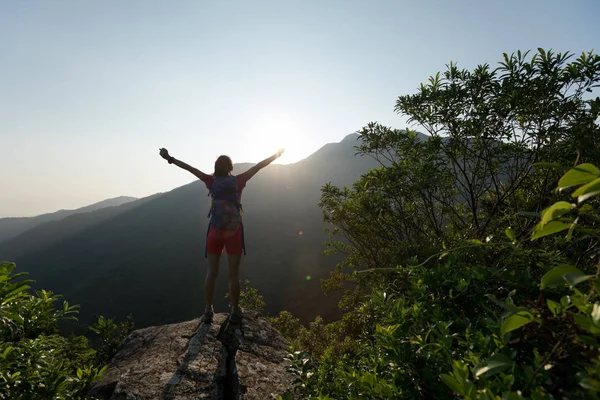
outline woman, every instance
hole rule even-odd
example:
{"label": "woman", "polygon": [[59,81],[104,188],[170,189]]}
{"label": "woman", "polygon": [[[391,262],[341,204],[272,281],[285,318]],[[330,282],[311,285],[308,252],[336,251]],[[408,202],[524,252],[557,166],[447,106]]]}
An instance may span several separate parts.
{"label": "woman", "polygon": [[[167,148],[160,148],[160,156],[172,164],[188,171],[204,182],[212,197],[211,215],[206,242],[206,255],[209,264],[205,282],[205,295],[206,307],[202,318],[205,323],[211,323],[214,316],[213,302],[221,255],[225,247],[228,260],[229,285],[232,308],[230,323],[240,323],[243,315],[239,305],[240,288],[239,277],[239,268],[241,256],[244,251],[243,228],[241,221],[241,193],[247,182],[260,170],[282,155],[283,149],[278,150],[276,154],[258,163],[242,174],[235,176],[231,175],[233,168],[232,160],[227,156],[221,156],[216,160],[213,175],[208,175],[193,167],[169,155]],[[233,199],[239,213],[239,224],[236,219],[221,230],[215,216],[228,212],[235,213],[235,207],[231,207],[226,211],[215,210],[215,203],[225,203],[232,199],[225,197],[219,198],[219,192],[213,190],[213,185],[217,179],[220,185],[222,182],[233,181],[236,192]]]}

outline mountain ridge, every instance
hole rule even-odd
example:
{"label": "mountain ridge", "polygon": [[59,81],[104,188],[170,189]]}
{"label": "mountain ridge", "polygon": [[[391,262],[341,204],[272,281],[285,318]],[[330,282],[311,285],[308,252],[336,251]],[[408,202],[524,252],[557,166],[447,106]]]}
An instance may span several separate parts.
{"label": "mountain ridge", "polygon": [[138,198],[127,196],[118,196],[118,197],[107,199],[82,207],[75,209],[62,209],[52,212],[29,217],[4,217],[0,218],[0,244],[44,223],[63,219],[71,215],[96,211],[103,208],[112,207],[116,207],[139,199]]}
{"label": "mountain ridge", "polygon": [[[204,249],[209,201],[206,188],[200,180],[186,185],[106,211],[74,215],[65,220],[41,226],[0,245],[0,258],[15,261],[19,270],[29,272],[35,286],[60,293],[70,302],[82,305],[80,320],[84,323],[92,321],[98,314],[123,320],[131,311],[138,327],[177,322],[195,318],[203,307],[203,283],[205,268]],[[324,146],[303,161],[288,165],[273,164],[259,172],[247,185],[243,197],[247,254],[242,261],[241,278],[246,279],[263,294],[267,303],[267,312],[274,313],[284,309],[290,310],[306,323],[319,314],[330,320],[337,312],[337,298],[325,296],[320,287],[320,279],[326,277],[342,256],[323,256],[324,230],[326,226],[319,208],[320,188],[329,181],[338,186],[350,185],[371,168],[380,167],[371,157],[355,157],[355,143],[351,140],[343,140],[334,145]],[[227,273],[223,269],[219,276],[215,304],[217,311],[226,309]],[[234,164],[234,174],[242,172],[251,164]],[[172,173],[188,173],[174,168]]]}

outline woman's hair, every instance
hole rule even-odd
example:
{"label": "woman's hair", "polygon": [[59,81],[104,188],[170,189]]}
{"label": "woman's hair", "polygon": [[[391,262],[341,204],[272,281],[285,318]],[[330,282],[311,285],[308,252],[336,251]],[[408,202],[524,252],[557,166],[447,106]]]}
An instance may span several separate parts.
{"label": "woman's hair", "polygon": [[231,159],[227,155],[219,156],[215,162],[214,171],[214,176],[224,177],[229,175],[229,174],[233,169],[233,165]]}

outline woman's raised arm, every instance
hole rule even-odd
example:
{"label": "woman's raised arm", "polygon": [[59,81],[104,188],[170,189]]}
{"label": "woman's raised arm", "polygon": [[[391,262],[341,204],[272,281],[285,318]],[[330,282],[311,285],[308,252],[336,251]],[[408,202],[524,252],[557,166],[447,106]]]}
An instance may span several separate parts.
{"label": "woman's raised arm", "polygon": [[258,163],[245,172],[246,177],[249,179],[254,176],[257,172],[271,163],[282,155],[284,151],[284,149],[279,149],[275,154],[268,158]]}
{"label": "woman's raised arm", "polygon": [[168,161],[170,164],[174,164],[179,167],[183,169],[188,171],[194,175],[199,179],[203,181],[205,180],[206,174],[196,168],[189,165],[182,161],[178,160],[174,157],[169,155],[168,150],[164,148],[161,148],[159,153],[161,157]]}

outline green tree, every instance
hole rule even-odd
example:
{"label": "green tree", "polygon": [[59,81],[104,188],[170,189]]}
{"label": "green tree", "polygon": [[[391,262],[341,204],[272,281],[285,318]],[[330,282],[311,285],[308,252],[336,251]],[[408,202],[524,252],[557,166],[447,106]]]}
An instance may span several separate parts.
{"label": "green tree", "polygon": [[[523,225],[519,230],[526,231],[534,219],[516,219],[513,210],[540,212],[551,200],[549,193],[560,171],[535,167],[536,163],[549,160],[560,165],[599,159],[600,147],[595,139],[599,132],[597,121],[600,111],[600,99],[588,99],[584,96],[598,85],[600,74],[600,56],[588,52],[571,62],[572,54],[540,50],[531,57],[521,52],[505,57],[496,69],[484,64],[472,71],[459,69],[454,63],[449,63],[447,71],[437,74],[421,85],[417,94],[400,96],[396,104],[396,111],[431,136],[427,141],[415,131],[393,129],[372,122],[360,132],[363,143],[358,149],[359,154],[373,157],[383,164],[381,168],[370,171],[350,188],[338,188],[329,184],[324,186],[320,203],[326,221],[333,226],[328,251],[346,251],[348,256],[326,284],[326,289],[339,289],[344,281],[356,283],[365,279],[347,273],[359,270],[394,267],[413,257],[427,257],[441,247],[474,238],[482,240],[503,230],[506,223]],[[365,286],[358,284],[357,293]]]}
{"label": "green tree", "polygon": [[[293,370],[299,377],[297,390],[305,398],[430,398],[511,399],[593,398],[599,390],[598,301],[598,200],[600,173],[592,164],[600,165],[599,128],[600,99],[589,96],[600,81],[600,57],[588,52],[573,60],[573,56],[539,49],[536,54],[520,53],[505,55],[496,69],[484,64],[471,71],[458,69],[454,63],[420,87],[417,94],[399,97],[395,108],[419,130],[429,133],[428,140],[411,129],[398,130],[371,123],[360,132],[363,140],[358,153],[379,159],[381,167],[366,174],[350,188],[323,187],[321,203],[326,221],[331,224],[328,252],[343,252],[348,256],[324,283],[325,290],[346,290],[340,305],[348,311],[343,319],[312,332],[319,334],[310,343],[331,343],[323,349],[305,344],[295,350],[308,350],[291,357]],[[352,344],[339,355],[333,351],[342,339]]]}

